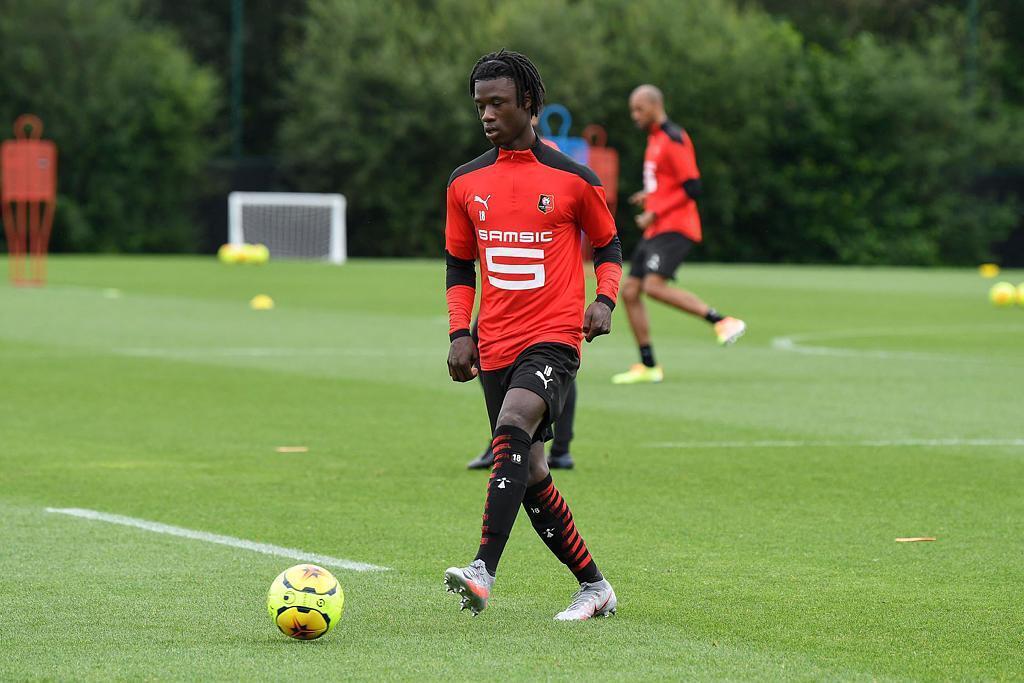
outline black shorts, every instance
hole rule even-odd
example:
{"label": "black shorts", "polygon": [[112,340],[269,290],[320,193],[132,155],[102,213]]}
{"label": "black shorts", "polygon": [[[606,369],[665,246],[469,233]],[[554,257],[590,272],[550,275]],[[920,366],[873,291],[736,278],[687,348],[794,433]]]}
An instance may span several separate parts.
{"label": "black shorts", "polygon": [[641,241],[635,249],[632,256],[629,276],[641,278],[650,273],[656,274],[671,280],[675,278],[675,272],[683,262],[693,245],[692,241],[680,233],[676,232],[666,232]]}
{"label": "black shorts", "polygon": [[578,354],[574,348],[560,343],[539,343],[524,349],[511,365],[500,369],[480,372],[480,378],[483,389],[492,435],[506,394],[511,388],[523,388],[531,391],[544,399],[547,405],[546,413],[533,437],[533,442],[544,442],[552,438],[551,424],[560,416],[567,395],[575,379],[580,363]]}

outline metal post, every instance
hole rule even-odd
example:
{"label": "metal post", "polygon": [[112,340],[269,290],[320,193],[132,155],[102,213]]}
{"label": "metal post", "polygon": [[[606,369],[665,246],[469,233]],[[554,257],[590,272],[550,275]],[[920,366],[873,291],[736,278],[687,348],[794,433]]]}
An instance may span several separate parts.
{"label": "metal post", "polygon": [[232,155],[235,160],[241,159],[243,151],[242,145],[243,125],[243,74],[244,52],[244,0],[232,0],[230,51],[231,84],[230,88],[231,92],[230,112],[231,124]]}

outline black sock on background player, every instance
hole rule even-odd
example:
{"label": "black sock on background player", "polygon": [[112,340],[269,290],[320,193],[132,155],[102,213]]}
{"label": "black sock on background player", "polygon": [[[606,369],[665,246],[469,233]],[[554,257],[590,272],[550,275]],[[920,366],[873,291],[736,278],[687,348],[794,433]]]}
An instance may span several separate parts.
{"label": "black sock on background player", "polygon": [[652,346],[648,344],[639,347],[641,362],[647,367],[655,367],[656,363],[654,357]]}
{"label": "black sock on background player", "polygon": [[494,454],[494,462],[488,485],[483,517],[481,540],[476,559],[483,560],[489,573],[493,576],[517,516],[519,507],[523,500],[527,486],[529,467],[529,457],[532,439],[526,431],[514,426],[501,425],[496,428],[491,448]]}
{"label": "black sock on background player", "polygon": [[604,579],[586,545],[576,528],[570,508],[556,488],[549,473],[545,479],[526,489],[523,504],[535,530],[554,555],[570,569],[579,582],[593,583]]}

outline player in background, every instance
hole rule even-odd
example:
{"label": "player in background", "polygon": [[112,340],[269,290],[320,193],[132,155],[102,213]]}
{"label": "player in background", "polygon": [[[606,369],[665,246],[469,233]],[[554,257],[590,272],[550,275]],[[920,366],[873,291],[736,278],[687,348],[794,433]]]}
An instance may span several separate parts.
{"label": "player in background", "polygon": [[[553,427],[553,438],[547,462],[550,469],[573,469],[574,461],[570,452],[570,445],[574,435],[574,424],[577,396],[577,387],[575,379],[566,394],[563,409]],[[495,457],[489,443],[482,453],[467,464],[467,469],[491,469]],[[558,145],[553,141],[541,137],[538,127],[539,120],[537,116],[533,116],[531,120],[535,133],[543,143],[556,150],[561,151]],[[475,341],[478,337],[475,320],[471,331]]]}
{"label": "player in background", "polygon": [[630,370],[612,377],[613,384],[628,384],[663,381],[663,368],[656,363],[650,337],[649,322],[641,294],[703,319],[713,325],[719,344],[730,345],[745,333],[746,325],[742,320],[722,315],[691,292],[670,286],[669,282],[694,244],[702,240],[701,225],[696,200],[701,194],[702,188],[692,143],[685,130],[668,119],[661,90],[652,85],[641,85],[632,92],[629,102],[631,116],[637,127],[648,133],[643,170],[644,189],[631,196],[630,202],[644,209],[636,218],[636,225],[645,232],[632,256],[629,276],[622,288],[622,296],[633,333],[639,348],[641,363],[632,366]]}
{"label": "player in background", "polygon": [[[482,56],[470,73],[469,86],[485,135],[495,148],[457,169],[450,178],[447,193],[446,246],[446,292],[450,323],[449,373],[454,381],[466,382],[480,375],[493,436],[494,463],[486,494],[481,538],[476,557],[467,567],[451,567],[444,573],[448,590],[462,595],[462,606],[477,614],[487,606],[498,565],[521,504],[539,537],[580,583],[570,605],[554,617],[559,620],[581,620],[615,613],[616,598],[577,530],[569,506],[555,488],[544,455],[544,444],[578,370],[581,342],[608,333],[621,273],[621,248],[600,182],[592,171],[540,142],[530,122],[543,106],[544,86],[535,66],[524,55],[504,50]],[[595,246],[597,297],[584,311],[586,293],[581,252],[581,228]],[[475,261],[480,260],[482,288],[477,343],[469,333],[476,290]]]}

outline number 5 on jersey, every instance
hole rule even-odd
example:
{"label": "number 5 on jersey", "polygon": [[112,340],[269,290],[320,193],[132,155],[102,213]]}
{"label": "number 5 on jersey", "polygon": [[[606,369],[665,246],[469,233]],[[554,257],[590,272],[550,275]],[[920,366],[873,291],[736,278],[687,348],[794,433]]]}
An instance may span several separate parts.
{"label": "number 5 on jersey", "polygon": [[[490,247],[485,249],[485,255],[487,266],[489,272],[488,279],[491,285],[500,289],[509,290],[527,290],[541,288],[545,283],[545,271],[543,262],[544,250],[540,249],[501,247]],[[509,257],[535,259],[542,262],[536,263],[499,263],[494,260],[499,257]],[[510,275],[529,275],[533,277],[528,280],[512,280],[495,277],[494,273]]]}

